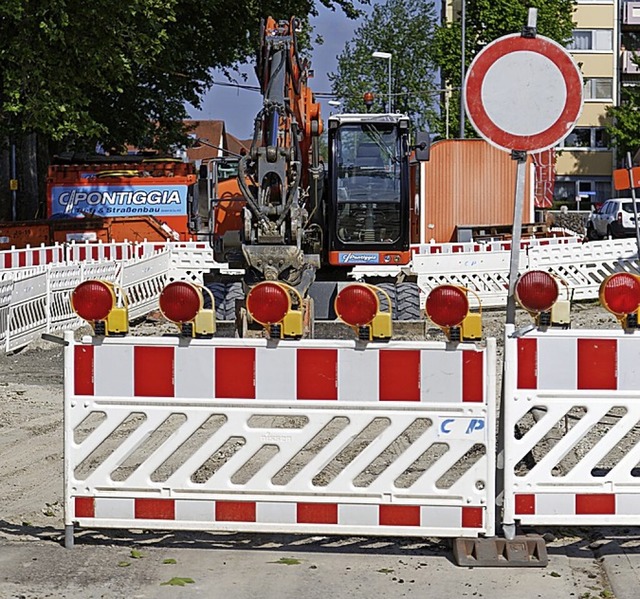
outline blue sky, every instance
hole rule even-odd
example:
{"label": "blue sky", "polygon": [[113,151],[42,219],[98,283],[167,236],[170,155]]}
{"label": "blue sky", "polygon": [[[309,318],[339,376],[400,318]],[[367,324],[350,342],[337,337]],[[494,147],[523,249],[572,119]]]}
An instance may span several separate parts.
{"label": "blue sky", "polygon": [[[192,118],[225,120],[227,131],[241,139],[251,138],[253,131],[253,121],[262,104],[260,92],[214,85],[204,98],[200,112],[190,107],[190,114]],[[331,91],[327,74],[337,70],[337,57],[342,51],[346,42],[352,39],[354,30],[358,27],[361,21],[348,20],[340,10],[333,12],[319,5],[319,17],[312,19],[316,34],[323,36],[324,44],[315,49],[311,58],[311,66],[314,71],[314,77],[310,81],[310,86],[315,93]],[[249,67],[246,71],[248,75],[247,85],[258,85],[253,68]],[[321,112],[323,117],[330,115],[331,107],[323,99]],[[222,75],[217,75],[216,81],[227,82]]]}

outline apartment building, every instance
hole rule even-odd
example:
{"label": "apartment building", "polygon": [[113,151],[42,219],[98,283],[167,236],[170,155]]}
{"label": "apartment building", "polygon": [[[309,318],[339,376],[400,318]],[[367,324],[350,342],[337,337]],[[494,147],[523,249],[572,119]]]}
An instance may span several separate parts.
{"label": "apartment building", "polygon": [[583,111],[573,130],[557,147],[556,176],[554,199],[567,204],[572,208],[589,209],[592,204],[600,203],[612,196],[612,173],[616,159],[615,152],[609,148],[609,141],[605,127],[608,123],[606,107],[619,102],[619,86],[618,65],[620,50],[620,0],[577,0],[575,8],[573,38],[567,47],[582,72],[584,85],[583,94]]}

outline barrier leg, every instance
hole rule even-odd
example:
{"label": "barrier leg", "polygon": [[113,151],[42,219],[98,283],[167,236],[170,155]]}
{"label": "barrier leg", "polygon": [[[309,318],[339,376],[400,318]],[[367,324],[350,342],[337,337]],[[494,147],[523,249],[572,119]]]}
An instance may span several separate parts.
{"label": "barrier leg", "polygon": [[68,524],[70,525],[65,525],[64,536],[64,542],[65,548],[70,549],[74,548],[74,528],[73,524]]}

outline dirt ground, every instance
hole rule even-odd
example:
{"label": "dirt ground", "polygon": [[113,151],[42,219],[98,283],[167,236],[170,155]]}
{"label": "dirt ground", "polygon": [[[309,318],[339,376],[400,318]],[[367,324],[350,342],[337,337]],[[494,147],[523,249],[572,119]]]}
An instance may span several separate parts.
{"label": "dirt ground", "polygon": [[[59,535],[63,528],[62,505],[63,442],[62,435],[63,375],[62,346],[41,339],[14,355],[0,355],[0,538],[10,532],[13,539],[21,535],[28,537],[36,531],[50,530],[52,535]],[[614,318],[594,303],[575,305],[572,310],[573,328],[614,328],[618,326]],[[501,339],[504,322],[504,311],[490,311],[483,315],[484,336],[498,339],[498,350],[501,355]],[[149,334],[167,330],[167,323],[145,322],[135,327],[134,334]],[[442,338],[442,333],[428,328],[428,337]],[[518,324],[527,322],[527,314],[518,314]]]}

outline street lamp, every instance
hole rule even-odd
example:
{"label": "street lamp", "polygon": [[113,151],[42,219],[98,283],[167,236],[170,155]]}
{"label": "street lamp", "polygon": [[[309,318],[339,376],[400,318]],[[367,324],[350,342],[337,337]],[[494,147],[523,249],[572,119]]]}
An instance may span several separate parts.
{"label": "street lamp", "polygon": [[392,111],[391,105],[392,99],[391,82],[392,84],[391,73],[391,64],[392,54],[388,52],[376,51],[372,53],[372,57],[377,58],[384,59],[388,60],[388,110],[390,114]]}

